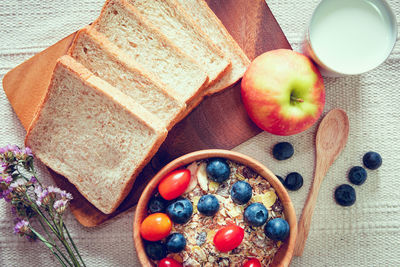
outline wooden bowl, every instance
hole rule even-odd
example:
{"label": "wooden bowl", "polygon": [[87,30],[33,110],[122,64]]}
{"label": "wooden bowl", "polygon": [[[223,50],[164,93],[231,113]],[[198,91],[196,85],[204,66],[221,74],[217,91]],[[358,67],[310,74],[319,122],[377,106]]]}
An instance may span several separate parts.
{"label": "wooden bowl", "polygon": [[133,236],[138,258],[142,266],[154,266],[145,253],[144,243],[140,235],[140,226],[142,222],[147,215],[147,208],[148,202],[156,190],[159,183],[165,175],[172,171],[195,161],[209,158],[218,157],[224,158],[238,162],[251,168],[265,178],[266,178],[275,190],[284,208],[285,219],[288,221],[290,228],[290,234],[278,251],[271,266],[289,266],[292,258],[297,234],[297,222],[294,208],[287,192],[282,184],[270,170],[259,162],[247,156],[237,152],[225,150],[212,149],[210,150],[202,150],[184,155],[172,161],[159,171],[149,183],[144,190],[137,205],[133,226]]}

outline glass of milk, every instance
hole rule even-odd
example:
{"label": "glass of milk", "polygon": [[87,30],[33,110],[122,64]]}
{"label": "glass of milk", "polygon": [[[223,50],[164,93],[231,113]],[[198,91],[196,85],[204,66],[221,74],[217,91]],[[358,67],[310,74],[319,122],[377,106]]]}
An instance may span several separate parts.
{"label": "glass of milk", "polygon": [[355,75],[363,73],[373,69],[385,61],[391,52],[395,44],[397,35],[397,24],[395,16],[387,3],[383,0],[322,0],[314,12],[311,20],[303,47],[304,53],[311,57],[316,63],[324,76],[334,76]]}

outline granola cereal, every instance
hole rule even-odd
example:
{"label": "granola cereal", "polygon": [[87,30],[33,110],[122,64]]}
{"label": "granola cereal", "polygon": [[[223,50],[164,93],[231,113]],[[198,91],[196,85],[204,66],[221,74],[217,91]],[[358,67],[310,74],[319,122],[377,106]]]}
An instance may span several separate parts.
{"label": "granola cereal", "polygon": [[[196,186],[192,186],[192,190],[186,192],[181,196],[188,199],[193,203],[193,214],[190,220],[184,224],[174,224],[171,232],[178,232],[183,234],[186,239],[187,244],[184,250],[179,253],[170,254],[167,256],[179,261],[185,266],[242,266],[245,261],[249,258],[257,258],[263,266],[271,265],[274,255],[283,242],[270,240],[264,233],[264,227],[254,227],[245,222],[243,214],[246,207],[252,203],[257,202],[262,203],[268,210],[269,216],[269,220],[280,217],[284,219],[283,207],[274,189],[267,180],[251,169],[233,161],[227,160],[231,171],[229,179],[220,184],[207,179],[207,175],[205,171],[206,160],[203,160],[192,163],[190,168],[199,170],[198,182]],[[245,234],[242,243],[236,248],[226,253],[222,253],[218,251],[213,243],[213,238],[219,229],[233,223],[245,229]],[[233,202],[230,195],[230,189],[233,184],[239,180],[248,182],[252,186],[253,194],[252,199],[247,203],[243,205],[239,205]],[[219,211],[213,216],[204,216],[197,209],[197,204],[201,196],[207,194],[214,194],[220,204]]]}

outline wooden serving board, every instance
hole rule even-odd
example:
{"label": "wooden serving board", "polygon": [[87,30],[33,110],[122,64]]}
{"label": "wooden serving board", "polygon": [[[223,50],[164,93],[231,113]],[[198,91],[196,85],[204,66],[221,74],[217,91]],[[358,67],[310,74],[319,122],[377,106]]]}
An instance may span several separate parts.
{"label": "wooden serving board", "polygon": [[[75,199],[71,202],[71,211],[82,225],[90,227],[98,225],[135,205],[148,181],[168,162],[184,154],[198,150],[212,148],[231,149],[261,132],[249,119],[243,107],[240,97],[240,81],[233,86],[218,94],[208,97],[183,120],[170,131],[166,140],[157,153],[135,181],[132,191],[114,214],[107,215],[102,213],[92,205],[63,177],[50,170],[51,174],[58,186],[72,193]],[[264,0],[207,0],[210,6],[251,60],[262,53],[271,50],[281,48],[291,48],[282,31]],[[8,72],[3,79],[3,88],[8,98],[23,126],[27,129],[48,86],[56,60],[66,53],[76,33],[74,33],[67,37]]]}

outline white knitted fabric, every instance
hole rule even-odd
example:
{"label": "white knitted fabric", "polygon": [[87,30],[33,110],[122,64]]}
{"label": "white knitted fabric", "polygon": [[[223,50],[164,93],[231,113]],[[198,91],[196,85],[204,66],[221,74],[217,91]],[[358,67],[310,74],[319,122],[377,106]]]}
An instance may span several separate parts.
{"label": "white knitted fabric", "polygon": [[[363,75],[353,77],[324,79],[327,91],[325,113],[333,108],[342,108],[347,112],[350,120],[350,134],[348,143],[342,154],[330,169],[322,185],[303,257],[293,259],[292,266],[400,266],[400,103],[399,99],[400,49],[398,43],[389,59],[378,68]],[[9,70],[71,33],[91,22],[97,17],[103,4],[103,0],[58,0],[48,1],[30,0],[10,1],[0,0],[0,79]],[[284,176],[292,171],[299,171],[304,177],[304,185],[298,192],[289,192],[299,217],[312,179],[314,163],[314,149],[313,142],[316,127],[312,128],[303,133],[289,137],[278,137],[264,132],[234,149],[251,156],[262,162],[278,175]],[[135,209],[130,210],[96,228],[83,228],[68,212],[66,218],[67,224],[88,266],[139,266],[132,239],[132,223]],[[14,224],[9,205],[0,200],[0,266],[56,266],[57,262],[40,242],[32,243],[12,234]],[[290,1],[268,0],[269,5],[294,49],[299,50],[307,24],[313,10],[319,1],[314,0]],[[350,167],[361,164],[362,155],[369,150],[377,151],[383,156],[383,166],[377,171],[368,171],[368,179],[364,185],[356,186],[357,200],[355,205],[345,208],[334,203],[333,194],[335,186],[348,182],[346,176]],[[25,133],[2,90],[0,90],[0,147],[9,143],[22,145]],[[295,146],[295,155],[290,159],[281,163],[271,157],[271,148],[277,141],[289,141]],[[53,183],[46,170],[40,165],[42,179],[48,184]],[[390,4],[396,15],[400,15],[400,2],[392,0]]]}

